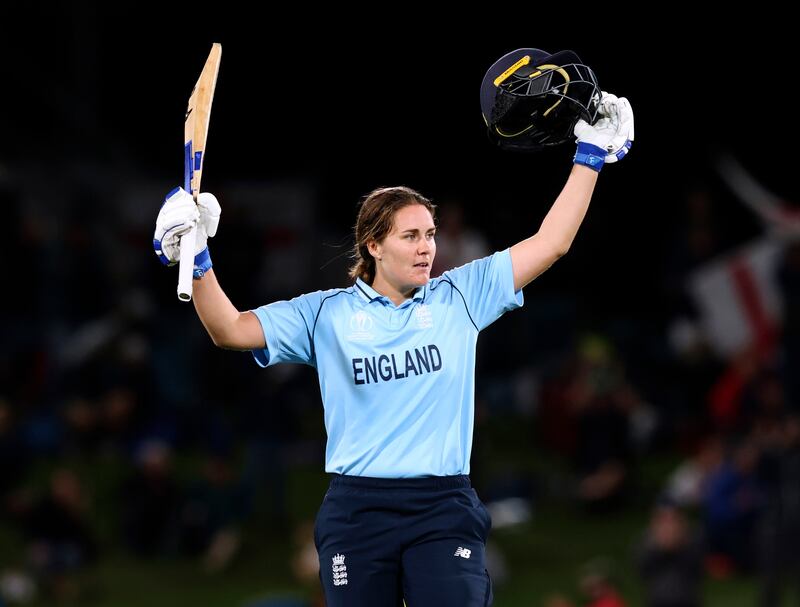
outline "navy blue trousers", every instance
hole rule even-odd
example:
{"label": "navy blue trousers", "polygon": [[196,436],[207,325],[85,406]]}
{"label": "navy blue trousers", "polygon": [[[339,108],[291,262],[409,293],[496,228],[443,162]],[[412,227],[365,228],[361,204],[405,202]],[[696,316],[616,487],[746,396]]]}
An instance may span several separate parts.
{"label": "navy blue trousers", "polygon": [[323,585],[327,607],[397,607],[405,604],[409,607],[484,607],[492,604],[492,587],[485,565],[485,546],[491,523],[489,514],[473,489],[467,476],[434,477],[407,479],[383,479],[334,475],[316,518],[315,541],[320,560],[320,577]]}

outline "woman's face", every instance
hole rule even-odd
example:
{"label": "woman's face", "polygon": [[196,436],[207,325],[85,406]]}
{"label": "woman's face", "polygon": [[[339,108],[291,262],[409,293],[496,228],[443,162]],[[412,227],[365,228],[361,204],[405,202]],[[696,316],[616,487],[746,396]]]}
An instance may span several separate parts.
{"label": "woman's face", "polygon": [[431,214],[426,207],[420,204],[411,204],[400,209],[395,213],[392,229],[379,244],[373,241],[369,245],[369,251],[376,259],[376,280],[383,280],[399,292],[404,293],[426,284],[430,278],[431,267],[436,253],[435,234],[436,229]]}

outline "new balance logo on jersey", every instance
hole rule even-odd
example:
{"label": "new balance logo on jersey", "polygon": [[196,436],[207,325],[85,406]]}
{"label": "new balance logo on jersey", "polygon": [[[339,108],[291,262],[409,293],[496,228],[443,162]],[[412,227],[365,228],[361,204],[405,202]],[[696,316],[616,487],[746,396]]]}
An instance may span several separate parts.
{"label": "new balance logo on jersey", "polygon": [[332,557],[332,573],[334,586],[348,585],[347,573],[345,563],[345,555],[337,554]]}
{"label": "new balance logo on jersey", "polygon": [[455,552],[453,556],[469,559],[471,555],[471,550],[462,547],[458,547]]}

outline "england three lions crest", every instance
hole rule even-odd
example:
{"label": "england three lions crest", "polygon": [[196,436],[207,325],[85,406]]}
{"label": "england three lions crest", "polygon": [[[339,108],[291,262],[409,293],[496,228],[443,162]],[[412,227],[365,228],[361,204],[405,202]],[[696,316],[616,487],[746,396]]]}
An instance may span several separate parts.
{"label": "england three lions crest", "polygon": [[332,557],[332,568],[333,582],[334,586],[338,586],[347,585],[348,581],[347,576],[348,576],[345,563],[345,555],[339,554],[338,553]]}
{"label": "england three lions crest", "polygon": [[429,307],[425,304],[420,304],[416,307],[414,312],[418,329],[425,329],[433,327],[433,318]]}

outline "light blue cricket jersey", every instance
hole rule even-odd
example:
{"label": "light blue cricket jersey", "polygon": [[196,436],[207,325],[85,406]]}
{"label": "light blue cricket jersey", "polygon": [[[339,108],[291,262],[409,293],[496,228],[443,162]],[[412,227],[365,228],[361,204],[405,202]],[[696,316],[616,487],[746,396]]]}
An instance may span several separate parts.
{"label": "light blue cricket jersey", "polygon": [[320,291],[253,309],[263,328],[267,348],[252,351],[261,367],[281,362],[305,363],[317,368],[327,431],[326,472],[350,475],[389,478],[469,474],[474,414],[475,356],[478,333],[507,311],[523,305],[523,292],[514,290],[510,250],[506,250],[446,272],[416,290],[412,298],[397,306],[359,279],[349,288]]}

